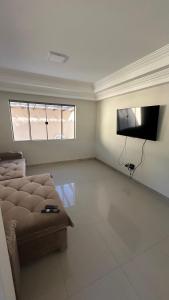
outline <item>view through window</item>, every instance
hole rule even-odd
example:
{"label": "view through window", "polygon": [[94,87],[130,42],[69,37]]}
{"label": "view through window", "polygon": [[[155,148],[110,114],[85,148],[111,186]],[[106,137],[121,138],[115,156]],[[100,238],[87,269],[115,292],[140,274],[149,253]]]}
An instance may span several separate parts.
{"label": "view through window", "polygon": [[51,104],[46,104],[27,102],[10,101],[11,116],[13,129],[13,135],[15,141],[38,140],[54,140],[75,139],[75,111],[76,107],[73,105]]}

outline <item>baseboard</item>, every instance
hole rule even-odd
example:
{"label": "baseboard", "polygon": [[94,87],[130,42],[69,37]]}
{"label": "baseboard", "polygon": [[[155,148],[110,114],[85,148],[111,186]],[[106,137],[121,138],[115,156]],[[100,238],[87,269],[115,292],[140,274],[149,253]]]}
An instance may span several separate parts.
{"label": "baseboard", "polygon": [[126,177],[130,179],[131,180],[135,181],[136,183],[141,185],[145,187],[147,189],[155,193],[164,198],[164,200],[165,200],[169,201],[169,197],[168,197],[165,195],[150,187],[139,181],[133,177],[131,177],[128,175],[119,170],[114,167],[110,165],[104,161],[96,157],[95,159],[100,162],[107,166],[108,167],[112,169],[116,172],[117,172]]}
{"label": "baseboard", "polygon": [[67,163],[78,162],[83,161],[94,160],[97,158],[95,157],[91,157],[87,158],[82,158],[78,159],[66,160],[60,161],[48,162],[33,164],[27,165],[27,167],[34,167],[44,165],[59,164]]}

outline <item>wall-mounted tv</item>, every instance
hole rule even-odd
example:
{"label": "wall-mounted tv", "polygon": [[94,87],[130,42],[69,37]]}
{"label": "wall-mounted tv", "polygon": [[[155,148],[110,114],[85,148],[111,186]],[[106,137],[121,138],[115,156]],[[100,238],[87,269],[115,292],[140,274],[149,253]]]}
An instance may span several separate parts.
{"label": "wall-mounted tv", "polygon": [[157,135],[158,121],[160,105],[155,106],[137,107],[133,108],[129,108],[121,109],[117,110],[117,134],[120,135],[139,138],[143,139],[152,140],[154,141],[157,140]]}

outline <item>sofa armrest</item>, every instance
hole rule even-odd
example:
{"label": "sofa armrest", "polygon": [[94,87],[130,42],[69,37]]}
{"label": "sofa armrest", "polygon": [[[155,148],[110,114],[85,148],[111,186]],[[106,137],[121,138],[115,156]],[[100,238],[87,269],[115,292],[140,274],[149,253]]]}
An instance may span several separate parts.
{"label": "sofa armrest", "polygon": [[22,159],[23,157],[23,156],[22,152],[3,152],[5,153],[0,153],[0,161],[9,160]]}
{"label": "sofa armrest", "polygon": [[13,221],[8,222],[4,220],[4,226],[6,237],[7,245],[9,256],[11,266],[12,274],[14,285],[15,290],[16,298],[18,300],[20,299],[21,285],[20,263],[19,258],[17,242],[16,237],[16,231],[15,233],[16,225],[16,221],[12,220]]}

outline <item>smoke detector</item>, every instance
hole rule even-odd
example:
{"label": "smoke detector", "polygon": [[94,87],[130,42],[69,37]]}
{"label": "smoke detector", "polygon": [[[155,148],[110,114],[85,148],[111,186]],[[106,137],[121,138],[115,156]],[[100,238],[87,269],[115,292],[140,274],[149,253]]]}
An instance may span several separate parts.
{"label": "smoke detector", "polygon": [[50,51],[48,55],[48,60],[52,62],[59,63],[64,63],[70,58],[66,55],[58,52],[52,51]]}

